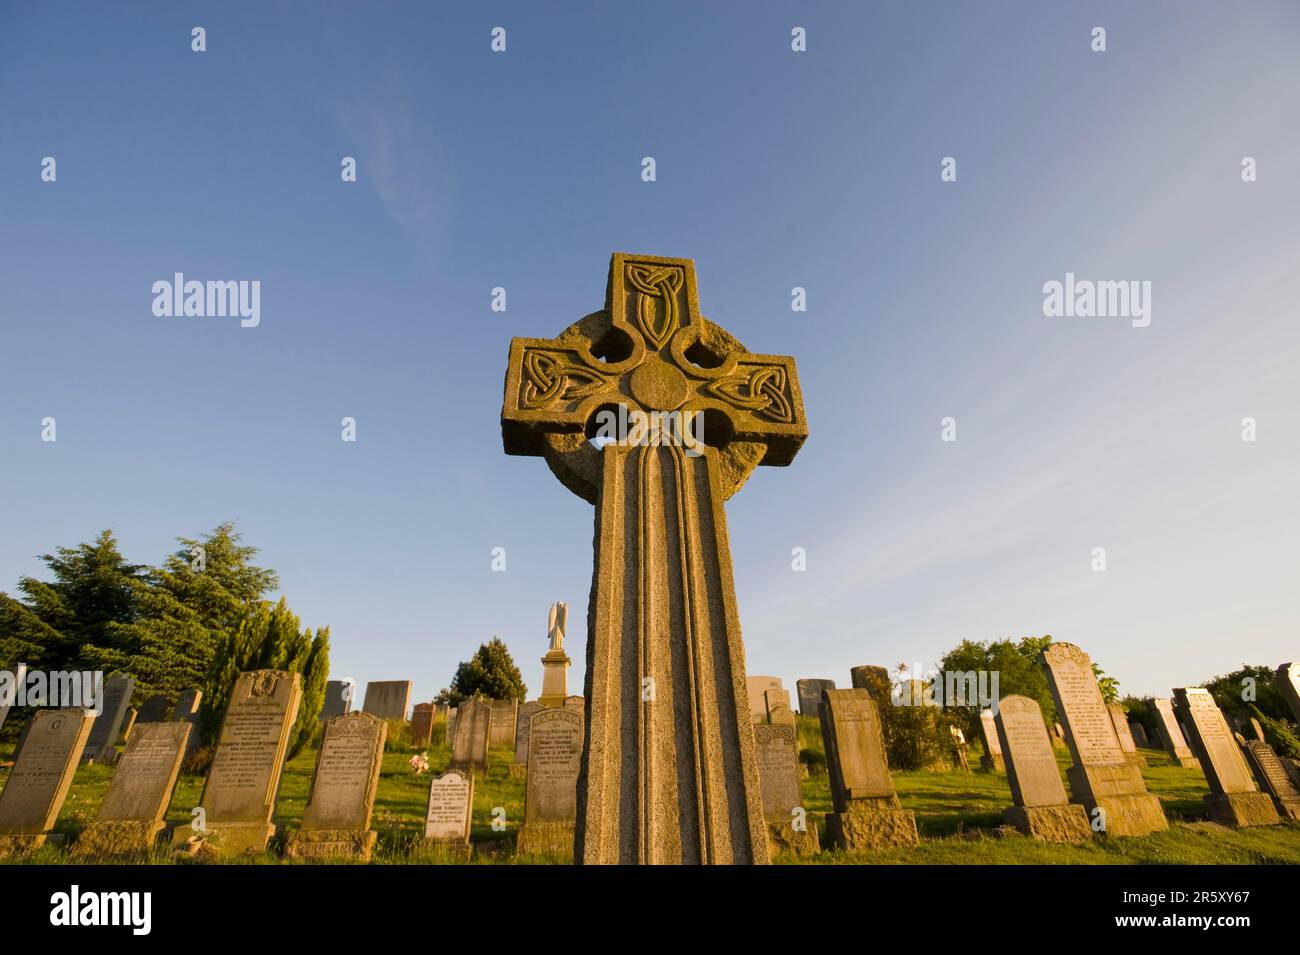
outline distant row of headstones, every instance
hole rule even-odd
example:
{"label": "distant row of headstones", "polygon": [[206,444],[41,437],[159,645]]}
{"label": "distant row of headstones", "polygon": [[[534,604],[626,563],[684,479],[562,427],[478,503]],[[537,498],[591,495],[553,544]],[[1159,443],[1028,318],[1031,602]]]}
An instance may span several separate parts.
{"label": "distant row of headstones", "polygon": [[[1041,709],[1030,697],[1006,696],[980,722],[992,768],[1005,767],[1014,803],[1004,814],[1008,824],[1029,835],[1050,841],[1081,842],[1095,835],[1134,836],[1165,829],[1168,824],[1158,799],[1145,789],[1136,746],[1122,715],[1105,705],[1086,652],[1061,642],[1044,651],[1043,660],[1073,763],[1067,771],[1072,798],[1067,799]],[[571,851],[585,723],[580,696],[561,706],[472,699],[443,711],[452,753],[448,770],[431,779],[424,845],[454,855],[468,855],[475,776],[486,771],[489,747],[514,747],[514,769],[527,775],[525,817],[516,845],[520,853]],[[225,716],[202,798],[191,824],[177,826],[170,845],[181,854],[262,853],[277,830],[273,818],[280,779],[301,698],[301,677],[284,671],[264,670],[240,674]],[[879,707],[893,704],[855,670],[853,690],[819,684],[816,705],[825,748],[834,811],[826,816],[826,831],[833,845],[852,852],[918,843],[915,816],[899,802],[888,765]],[[1203,768],[1211,789],[1205,803],[1211,819],[1233,826],[1264,825],[1300,818],[1300,792],[1266,742],[1236,738],[1210,694],[1202,688],[1177,689],[1169,706],[1158,706],[1160,737],[1170,757]],[[33,714],[0,801],[0,857],[40,845],[48,839],[80,760],[99,757],[121,731],[130,680],[108,681],[100,719],[81,709],[50,709]],[[368,860],[378,837],[370,827],[388,727],[387,718],[368,712],[344,712],[326,719],[307,807],[300,826],[285,837],[285,855],[294,858],[340,857]],[[102,858],[147,851],[156,845],[193,729],[197,699],[188,693],[167,722],[137,719],[95,820],[72,846],[73,855]],[[775,847],[807,855],[818,851],[818,839],[801,806],[797,726],[782,688],[750,683],[754,741],[769,841]],[[1300,720],[1300,664],[1279,668],[1279,683]],[[421,704],[431,720],[440,714],[435,704]]]}

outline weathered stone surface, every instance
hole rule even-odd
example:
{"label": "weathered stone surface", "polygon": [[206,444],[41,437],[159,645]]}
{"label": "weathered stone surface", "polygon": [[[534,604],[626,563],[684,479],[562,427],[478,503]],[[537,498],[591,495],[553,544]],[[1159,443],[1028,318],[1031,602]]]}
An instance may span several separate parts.
{"label": "weathered stone surface", "polygon": [[782,690],[782,681],[778,677],[758,675],[746,677],[746,687],[752,722],[757,723],[768,722],[766,694],[768,690]]}
{"label": "weathered stone surface", "polygon": [[795,725],[795,716],[791,708],[789,693],[782,689],[780,690],[767,690],[764,695],[766,718],[765,722],[772,724],[778,724]]}
{"label": "weathered stone surface", "polygon": [[513,749],[515,745],[515,734],[518,717],[518,702],[514,700],[491,700],[489,704],[490,708],[489,737],[488,743],[490,748],[507,747]]}
{"label": "weathered stone surface", "polygon": [[570,664],[570,660],[563,646],[566,635],[568,610],[566,603],[556,602],[551,607],[548,614],[548,651],[541,659],[543,666],[543,683],[539,701],[546,707],[562,707],[568,694],[567,675]]}
{"label": "weathered stone surface", "polygon": [[89,762],[112,765],[117,759],[116,745],[134,688],[134,679],[129,676],[117,675],[106,680],[103,685],[100,714],[96,718],[88,740],[82,753],[82,759]]}
{"label": "weathered stone surface", "polygon": [[326,722],[310,794],[300,829],[291,832],[286,840],[285,855],[291,858],[316,858],[347,857],[363,863],[369,860],[378,835],[370,827],[388,727],[384,719],[364,712],[335,717]]}
{"label": "weathered stone surface", "polygon": [[1140,723],[1136,722],[1130,722],[1129,727],[1130,733],[1137,747],[1144,748],[1151,748],[1147,736],[1144,726]]}
{"label": "weathered stone surface", "polygon": [[1089,656],[1077,646],[1055,642],[1043,652],[1042,659],[1056,706],[1065,723],[1066,741],[1075,763],[1067,771],[1073,802],[1084,806],[1094,830],[1113,837],[1140,835],[1169,828],[1157,797],[1147,792],[1139,767],[1125,759],[1113,722],[1101,695]]}
{"label": "weathered stone surface", "polygon": [[1261,740],[1248,740],[1245,746],[1246,755],[1263,790],[1270,795],[1280,816],[1295,821],[1300,821],[1300,791],[1288,774],[1285,767],[1271,746]]}
{"label": "weathered stone surface", "polygon": [[883,694],[884,699],[889,700],[891,688],[891,682],[888,669],[882,666],[870,665],[862,665],[851,668],[851,686],[856,689],[866,689],[880,706]]}
{"label": "weathered stone surface", "polygon": [[1187,743],[1174,713],[1172,700],[1167,698],[1156,698],[1153,702],[1157,714],[1156,725],[1161,745],[1173,765],[1185,768],[1199,768],[1199,763]]}
{"label": "weathered stone surface", "polygon": [[796,680],[796,691],[798,699],[800,715],[816,718],[820,716],[821,696],[822,692],[827,689],[836,689],[834,680],[806,678]]}
{"label": "weathered stone surface", "polygon": [[129,708],[124,717],[119,737],[117,741],[118,745],[125,745],[128,741],[138,717],[138,711],[134,708]]}
{"label": "weathered stone surface", "polygon": [[1202,687],[1174,688],[1175,713],[1191,734],[1189,742],[1202,767],[1211,791],[1204,800],[1211,819],[1225,825],[1240,826],[1277,824],[1280,820],[1271,797],[1260,793],[1242,751],[1212,695]]}
{"label": "weathered stone surface", "polygon": [[[518,709],[515,739],[515,749],[514,764],[527,767],[529,739],[531,717],[547,707],[539,701],[531,701],[520,704]],[[580,716],[582,711],[578,710]]]}
{"label": "weathered stone surface", "polygon": [[1006,772],[1006,765],[1003,751],[996,727],[995,716],[991,710],[985,710],[980,713],[980,723],[981,737],[984,748],[984,755],[981,759],[981,766],[987,771]]}
{"label": "weathered stone surface", "polygon": [[367,683],[363,712],[385,719],[407,719],[412,686],[411,681],[400,681],[376,681]]}
{"label": "weathered stone surface", "polygon": [[180,694],[171,717],[171,722],[187,722],[192,728],[186,745],[185,760],[189,758],[199,746],[201,742],[201,737],[199,726],[200,709],[204,693],[198,689],[188,689]]}
{"label": "weathered stone surface", "polygon": [[1276,671],[1275,682],[1280,693],[1286,701],[1291,711],[1294,722],[1300,724],[1300,662],[1288,662],[1280,665]]}
{"label": "weathered stone surface", "polygon": [[[579,793],[576,851],[579,862],[765,862],[768,852],[747,702],[744,662],[723,501],[741,487],[756,465],[789,465],[807,433],[797,374],[791,359],[748,353],[739,341],[701,316],[691,260],[615,254],[611,261],[605,308],[571,325],[556,339],[512,340],[501,420],[506,453],[545,456],[553,473],[571,490],[597,506],[595,570],[591,594],[585,695],[589,721]],[[614,441],[597,449],[586,437],[596,410],[622,406],[623,418],[677,410],[702,416],[706,448],[688,451],[680,441]]]}
{"label": "weathered stone surface", "polygon": [[1136,765],[1145,767],[1147,763],[1145,757],[1138,753],[1136,743],[1129,727],[1126,711],[1120,703],[1112,703],[1107,706],[1122,751],[1127,759]]}
{"label": "weathered stone surface", "polygon": [[585,712],[585,697],[578,695],[571,695],[564,700],[564,707],[575,709],[581,712]]}
{"label": "weathered stone surface", "polygon": [[351,680],[341,681],[332,680],[327,682],[324,703],[318,719],[323,722],[337,716],[351,712],[355,691],[355,685]]}
{"label": "weathered stone surface", "polygon": [[0,858],[36,847],[45,842],[59,814],[95,719],[92,712],[76,708],[38,710],[28,723],[25,742],[0,793]]}
{"label": "weathered stone surface", "polygon": [[474,775],[456,770],[449,770],[431,780],[428,808],[426,815],[425,838],[431,842],[469,844],[473,801]]}
{"label": "weathered stone surface", "polygon": [[415,746],[424,747],[430,744],[435,711],[434,703],[419,703],[414,706],[409,731],[412,742]]}
{"label": "weathered stone surface", "polygon": [[174,705],[170,699],[163,695],[155,695],[150,697],[141,705],[137,719],[138,723],[159,723],[168,721]]}
{"label": "weathered stone surface", "polygon": [[517,850],[520,854],[572,852],[576,814],[576,796],[583,744],[583,716],[574,709],[562,708],[544,708],[530,718],[524,824],[518,833]]}
{"label": "weathered stone surface", "polygon": [[772,853],[787,851],[800,855],[813,855],[820,849],[815,831],[809,831],[800,788],[798,729],[791,723],[755,724],[753,728],[762,794],[763,813],[766,820]]}
{"label": "weathered stone surface", "polygon": [[913,811],[902,809],[889,772],[882,729],[876,704],[868,691],[861,689],[824,691],[821,718],[834,811],[826,817],[828,835],[839,848],[851,851],[869,850],[890,845],[913,845],[919,843]]}
{"label": "weathered stone surface", "polygon": [[165,827],[163,820],[171,800],[192,727],[187,722],[147,722],[136,726],[117,765],[114,775],[94,821],[85,828],[72,849],[74,856],[104,859],[124,855],[142,855],[151,851]]}
{"label": "weathered stone surface", "polygon": [[178,826],[174,834],[173,846],[180,851],[206,854],[255,853],[264,851],[276,830],[272,818],[290,737],[301,699],[301,675],[284,671],[260,670],[241,673],[237,680],[218,736],[215,756],[206,781],[200,806],[205,810],[205,828],[200,833],[191,826]]}
{"label": "weathered stone surface", "polygon": [[19,663],[6,670],[0,670],[0,728],[2,728],[16,698],[19,687],[26,683],[27,665]]}
{"label": "weathered stone surface", "polygon": [[476,769],[485,773],[487,766],[489,731],[491,719],[491,709],[488,701],[477,698],[463,701],[458,708],[455,717],[454,736],[449,767],[456,769]]}
{"label": "weathered stone surface", "polygon": [[1086,842],[1092,835],[1087,814],[1082,805],[1068,804],[1052,745],[1038,702],[1022,695],[1009,695],[1000,700],[994,728],[1003,754],[1014,805],[1003,814],[1006,822],[1026,835],[1054,842]]}

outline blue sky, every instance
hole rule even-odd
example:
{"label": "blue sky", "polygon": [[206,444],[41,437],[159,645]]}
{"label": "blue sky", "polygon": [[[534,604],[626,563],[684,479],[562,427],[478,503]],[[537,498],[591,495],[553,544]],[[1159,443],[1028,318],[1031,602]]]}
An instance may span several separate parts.
{"label": "blue sky", "polygon": [[[174,540],[235,518],[307,625],[331,625],[335,677],[415,680],[414,700],[428,699],[482,640],[500,634],[538,692],[548,604],[569,602],[573,692],[580,692],[593,509],[558,485],[540,459],[505,457],[497,423],[509,337],[549,337],[601,304],[609,255],[616,250],[695,258],[702,310],[756,351],[796,357],[812,434],[791,468],[762,468],[727,506],[749,672],[846,680],[855,663],[931,662],[959,640],[1049,634],[1083,645],[1129,692],[1161,694],[1250,662],[1274,664],[1300,656],[1298,566],[1300,199],[1300,8],[1293,3],[1015,4],[168,4],[148,13],[101,5],[0,5],[0,589],[42,569],[34,556],[113,527],[130,559],[158,562]],[[190,278],[260,280],[261,323],[153,316],[151,285],[180,271]],[[1152,323],[1043,316],[1043,284],[1066,276],[1152,282]],[[357,157],[359,182],[340,181],[341,157]],[[807,28],[808,52],[790,51],[791,27]],[[1258,182],[1241,182],[1242,156],[1257,158]],[[807,288],[808,311],[790,311],[791,287]],[[489,310],[492,287],[507,288],[508,311]],[[489,50],[492,27],[507,28],[507,52]],[[357,443],[339,440],[343,416],[357,419]],[[56,157],[58,182],[41,182],[42,157]],[[942,157],[957,158],[957,182],[940,181]],[[193,26],[206,27],[207,53],[190,51]],[[1091,52],[1092,27],[1107,28],[1107,52]],[[656,158],[657,182],[641,182],[641,157]],[[40,441],[43,417],[57,418],[58,441]],[[506,547],[507,572],[492,573],[491,548]],[[791,548],[807,549],[807,572],[791,571]],[[944,417],[957,419],[957,442],[939,440]],[[1240,440],[1244,416],[1257,419],[1258,441]],[[1107,571],[1089,567],[1096,546],[1107,548]]]}

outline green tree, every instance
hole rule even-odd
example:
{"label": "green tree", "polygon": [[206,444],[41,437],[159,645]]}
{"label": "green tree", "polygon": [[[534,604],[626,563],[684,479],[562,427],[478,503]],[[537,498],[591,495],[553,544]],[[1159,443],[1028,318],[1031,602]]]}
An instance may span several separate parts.
{"label": "green tree", "polygon": [[521,675],[506,646],[499,638],[494,636],[489,642],[481,645],[469,662],[460,662],[447,696],[447,702],[457,706],[464,700],[477,695],[492,699],[522,701],[526,699],[527,690]]}
{"label": "green tree", "polygon": [[1224,713],[1239,720],[1248,720],[1256,709],[1273,720],[1290,721],[1291,717],[1288,706],[1276,685],[1274,669],[1268,666],[1243,664],[1241,668],[1226,675],[1217,677],[1204,684]]}
{"label": "green tree", "polygon": [[[1042,651],[1053,642],[1051,636],[1023,638],[1016,643],[1008,639],[984,642],[965,640],[946,654],[941,661],[941,670],[948,672],[984,671],[998,674],[998,696],[1021,695],[1034,699],[1041,707],[1044,719],[1049,726],[1058,717],[1044,671],[1038,661]],[[980,740],[979,706],[973,701],[963,706],[949,706],[968,740]]]}

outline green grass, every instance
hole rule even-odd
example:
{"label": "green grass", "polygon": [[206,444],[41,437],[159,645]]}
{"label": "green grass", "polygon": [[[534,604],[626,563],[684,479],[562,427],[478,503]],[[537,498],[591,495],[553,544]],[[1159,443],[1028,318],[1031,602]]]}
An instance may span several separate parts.
{"label": "green grass", "polygon": [[[1233,831],[1207,821],[1201,800],[1209,791],[1201,771],[1170,766],[1159,751],[1143,750],[1150,766],[1142,772],[1149,790],[1159,797],[1172,826],[1167,832],[1129,839],[1097,839],[1085,846],[1052,845],[1001,831],[1002,812],[1011,802],[1005,775],[979,772],[898,772],[893,777],[903,806],[914,811],[923,844],[915,848],[856,854],[825,850],[813,860],[779,856],[777,862],[825,864],[1136,864],[1223,864],[1300,863],[1300,823]],[[421,846],[430,775],[417,775],[407,766],[411,751],[385,753],[372,825],[379,833],[374,864],[401,864],[428,860],[416,851]],[[472,829],[475,863],[569,863],[566,856],[518,858],[512,849],[524,808],[524,779],[509,775],[512,750],[492,750],[487,775],[476,777]],[[111,779],[112,769],[100,766],[80,766],[55,829],[73,837],[95,814]],[[297,827],[304,812],[317,753],[308,749],[288,764],[282,779],[276,818],[283,829]],[[832,811],[828,779],[815,759],[802,788],[809,819],[822,829],[824,814]],[[181,775],[167,818],[169,825],[188,825],[190,808],[201,802],[202,777]],[[65,848],[47,844],[21,861],[56,865],[68,861]],[[439,741],[427,749],[431,767],[437,771],[449,762],[449,749]],[[239,861],[268,864],[288,864],[273,852]],[[820,740],[800,725],[802,742],[819,752]],[[161,849],[140,862],[167,864],[173,860]],[[504,829],[493,829],[493,809],[504,808]],[[1057,753],[1062,774],[1069,761],[1065,753]],[[971,763],[978,766],[978,752],[972,747]],[[1,768],[0,784],[7,778],[9,768]]]}

